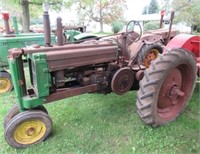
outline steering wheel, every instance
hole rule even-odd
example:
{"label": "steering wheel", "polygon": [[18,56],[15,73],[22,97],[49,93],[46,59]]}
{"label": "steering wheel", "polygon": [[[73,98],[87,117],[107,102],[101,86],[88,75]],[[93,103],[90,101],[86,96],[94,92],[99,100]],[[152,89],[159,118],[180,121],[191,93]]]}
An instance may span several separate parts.
{"label": "steering wheel", "polygon": [[[139,25],[139,21],[138,21],[133,20],[129,21],[126,27],[126,31],[128,38],[129,39],[131,40],[129,41],[136,42],[141,38],[142,34],[142,28],[140,24]],[[139,27],[139,33],[135,32],[135,27]]]}

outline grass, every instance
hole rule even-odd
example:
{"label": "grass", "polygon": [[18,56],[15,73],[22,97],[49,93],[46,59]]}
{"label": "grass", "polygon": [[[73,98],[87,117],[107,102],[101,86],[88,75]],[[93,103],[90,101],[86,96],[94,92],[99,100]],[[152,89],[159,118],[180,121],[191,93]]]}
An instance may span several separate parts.
{"label": "grass", "polygon": [[55,153],[61,154],[72,153],[82,154],[89,153],[118,153],[127,154],[125,153],[148,154],[195,154],[200,153],[200,116],[199,93],[199,83],[195,89],[193,96],[188,106],[185,111],[176,121],[164,126],[157,128],[152,128],[144,124],[139,118],[136,112],[135,99],[136,101],[136,92],[133,91],[128,93],[123,96],[118,96],[114,93],[106,95],[96,94],[86,94],[70,98],[45,105],[53,121],[53,128],[51,136],[47,140],[43,142],[24,149],[16,149],[12,148],[6,143],[4,139],[3,118],[12,105],[16,102],[14,92],[8,93],[0,96],[0,153],[5,154],[24,153],[22,154]]}

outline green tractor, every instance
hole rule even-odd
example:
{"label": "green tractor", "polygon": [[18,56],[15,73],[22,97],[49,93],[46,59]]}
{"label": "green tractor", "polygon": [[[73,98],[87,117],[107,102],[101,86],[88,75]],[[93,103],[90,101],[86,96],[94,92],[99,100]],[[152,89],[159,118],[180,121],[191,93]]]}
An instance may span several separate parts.
{"label": "green tractor", "polygon": [[[57,39],[59,45],[55,46],[35,48],[36,49],[11,49],[9,52],[9,66],[12,73],[12,79],[18,103],[14,105],[6,115],[4,121],[4,138],[9,145],[15,148],[24,148],[43,141],[48,137],[52,130],[52,120],[47,110],[44,105],[59,100],[87,93],[98,93],[107,94],[113,92],[118,95],[123,95],[131,90],[138,90],[136,104],[138,113],[141,119],[144,123],[154,127],[163,125],[175,120],[185,109],[192,95],[195,86],[197,70],[195,57],[199,59],[199,36],[195,36],[183,34],[177,34],[179,30],[173,29],[159,29],[155,31],[144,34],[135,32],[134,29],[129,30],[130,25],[142,27],[137,21],[130,21],[127,27],[127,31],[112,37],[99,40],[88,41],[78,44],[69,44],[63,45],[62,27],[61,23],[58,33]],[[29,72],[25,71],[23,58],[26,54]],[[31,86],[27,86],[27,80],[26,76],[30,76]],[[172,12],[170,25],[174,17]]]}
{"label": "green tractor", "polygon": [[[8,66],[8,60],[7,58],[8,54],[8,50],[12,48],[20,48],[33,45],[34,44],[41,45],[39,46],[44,46],[44,35],[40,33],[19,33],[18,28],[16,17],[13,17],[13,20],[14,32],[13,34],[10,30],[9,21],[9,13],[7,12],[2,12],[2,17],[4,21],[5,29],[6,33],[4,36],[3,33],[0,37],[0,94],[2,94],[12,90],[13,88],[13,87],[10,74],[7,70]],[[51,35],[51,42],[54,43],[55,43],[55,36],[53,35]]]}
{"label": "green tractor", "polygon": [[[50,43],[55,44],[57,39],[56,33],[51,33],[48,37],[47,45],[45,42],[45,37],[43,33],[19,33],[17,21],[16,17],[13,17],[13,22],[14,32],[13,34],[10,30],[9,21],[9,13],[7,12],[2,12],[2,16],[4,21],[6,35],[0,35],[0,94],[2,94],[11,91],[13,88],[13,86],[10,73],[7,71],[8,67],[8,60],[7,58],[8,54],[8,50],[14,48],[30,47],[30,49],[32,45],[43,46],[49,46]],[[65,39],[63,39],[64,43],[69,42],[73,42],[74,40],[74,36],[75,36],[81,33],[82,32],[72,28],[70,29],[66,29],[62,30],[63,35]],[[47,22],[44,29],[50,31],[49,15],[48,14],[44,14],[44,20],[49,22]]]}

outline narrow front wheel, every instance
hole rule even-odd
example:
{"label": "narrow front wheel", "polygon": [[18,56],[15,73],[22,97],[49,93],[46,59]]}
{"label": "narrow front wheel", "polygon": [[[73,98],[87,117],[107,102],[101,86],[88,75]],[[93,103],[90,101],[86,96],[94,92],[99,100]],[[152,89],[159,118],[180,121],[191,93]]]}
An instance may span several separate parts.
{"label": "narrow front wheel", "polygon": [[22,148],[27,147],[33,144],[35,144],[41,142],[47,138],[51,132],[52,126],[52,122],[51,118],[44,112],[42,111],[32,110],[28,110],[30,111],[25,111],[18,114],[10,120],[5,129],[4,137],[7,143],[11,146],[17,148]]}
{"label": "narrow front wheel", "polygon": [[[19,105],[17,103],[15,104],[14,104],[10,110],[9,110],[4,118],[4,124],[3,122],[4,126],[5,129],[10,120],[18,114],[20,113]],[[47,115],[48,113],[48,112],[46,108],[42,105],[39,106],[35,108],[30,109],[33,110],[37,110],[45,112]]]}

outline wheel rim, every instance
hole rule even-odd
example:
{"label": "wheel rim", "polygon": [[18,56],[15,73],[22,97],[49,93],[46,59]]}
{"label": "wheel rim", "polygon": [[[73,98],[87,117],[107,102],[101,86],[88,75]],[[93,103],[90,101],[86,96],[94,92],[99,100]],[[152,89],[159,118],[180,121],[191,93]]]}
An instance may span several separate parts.
{"label": "wheel rim", "polygon": [[44,136],[47,129],[45,125],[42,121],[36,119],[34,120],[29,120],[22,123],[18,126],[14,133],[14,138],[16,141],[17,142],[21,144],[31,144],[36,142],[42,138]]}
{"label": "wheel rim", "polygon": [[4,77],[0,77],[0,93],[4,93],[10,90],[12,84],[11,83],[10,79]]}
{"label": "wheel rim", "polygon": [[145,67],[149,68],[151,61],[156,59],[158,57],[159,51],[156,49],[152,49],[148,52],[147,53],[147,54],[144,59],[144,63]]}
{"label": "wheel rim", "polygon": [[181,65],[181,66],[174,68],[168,75],[165,79],[162,85],[159,93],[157,107],[157,111],[160,117],[162,118],[169,119],[169,120],[176,117],[180,112],[187,102],[187,90],[190,85],[190,70],[188,66],[186,65]]}

